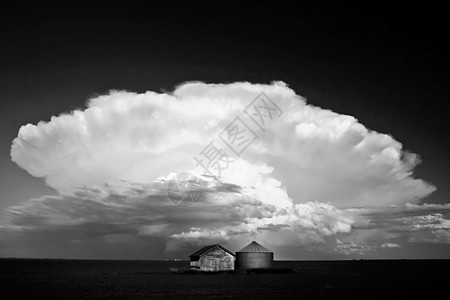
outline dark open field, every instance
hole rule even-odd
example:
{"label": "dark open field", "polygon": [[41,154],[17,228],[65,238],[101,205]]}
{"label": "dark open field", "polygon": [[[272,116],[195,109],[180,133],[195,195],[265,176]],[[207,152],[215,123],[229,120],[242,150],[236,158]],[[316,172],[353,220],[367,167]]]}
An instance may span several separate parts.
{"label": "dark open field", "polygon": [[171,274],[170,268],[187,268],[189,262],[143,261],[58,260],[0,259],[0,287],[2,299],[98,299],[103,298],[114,299],[197,298],[292,298],[315,299],[319,298],[334,299],[380,299],[406,297],[429,299],[440,294],[447,295],[450,284],[448,273],[450,260],[339,261],[284,261],[276,262],[276,268],[294,268],[297,273],[229,274]]}

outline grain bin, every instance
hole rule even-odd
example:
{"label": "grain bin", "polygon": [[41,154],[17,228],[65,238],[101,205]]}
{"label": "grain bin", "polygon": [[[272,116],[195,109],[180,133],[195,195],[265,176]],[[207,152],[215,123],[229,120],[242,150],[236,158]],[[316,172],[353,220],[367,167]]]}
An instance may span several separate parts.
{"label": "grain bin", "polygon": [[235,269],[240,271],[244,270],[257,269],[267,269],[272,267],[273,257],[273,252],[254,241],[252,242],[240,250],[236,252]]}

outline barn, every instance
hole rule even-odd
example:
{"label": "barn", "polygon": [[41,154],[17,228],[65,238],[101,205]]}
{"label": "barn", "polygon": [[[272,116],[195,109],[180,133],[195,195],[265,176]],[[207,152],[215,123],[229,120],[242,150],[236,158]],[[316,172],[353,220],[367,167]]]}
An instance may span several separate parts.
{"label": "barn", "polygon": [[273,261],[273,252],[254,241],[252,242],[240,250],[236,252],[236,260],[235,264],[236,270],[240,271],[254,269],[268,269],[272,267]]}
{"label": "barn", "polygon": [[218,244],[206,246],[197,251],[189,256],[190,258],[190,268],[199,270],[204,271],[215,271],[234,270],[235,254],[222,246]]}

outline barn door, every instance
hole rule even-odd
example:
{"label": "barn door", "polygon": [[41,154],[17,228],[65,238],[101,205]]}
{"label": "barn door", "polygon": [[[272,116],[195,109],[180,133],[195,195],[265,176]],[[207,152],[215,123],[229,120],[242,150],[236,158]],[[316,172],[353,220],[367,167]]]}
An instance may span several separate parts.
{"label": "barn door", "polygon": [[213,267],[214,271],[219,271],[220,269],[220,259],[216,258],[213,261]]}

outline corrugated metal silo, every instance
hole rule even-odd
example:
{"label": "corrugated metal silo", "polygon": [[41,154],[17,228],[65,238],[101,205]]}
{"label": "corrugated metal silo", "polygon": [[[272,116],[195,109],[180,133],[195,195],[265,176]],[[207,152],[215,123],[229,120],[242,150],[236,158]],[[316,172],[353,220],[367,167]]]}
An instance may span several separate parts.
{"label": "corrugated metal silo", "polygon": [[252,242],[240,250],[236,252],[235,269],[238,270],[263,269],[267,269],[272,267],[273,259],[273,252],[254,241]]}

